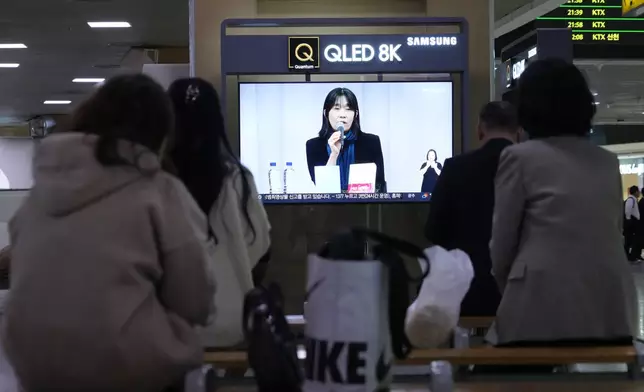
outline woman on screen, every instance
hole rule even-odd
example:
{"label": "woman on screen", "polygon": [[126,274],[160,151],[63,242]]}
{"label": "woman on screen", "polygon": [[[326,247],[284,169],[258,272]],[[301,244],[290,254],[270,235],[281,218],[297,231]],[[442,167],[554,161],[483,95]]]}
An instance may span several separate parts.
{"label": "woman on screen", "polygon": [[202,341],[206,347],[230,347],[243,341],[242,320],[243,295],[261,281],[269,258],[270,238],[270,224],[262,204],[258,199],[258,194],[252,174],[240,162],[233,152],[225,132],[224,121],[217,92],[211,84],[201,79],[181,79],[172,84],[169,91],[176,113],[176,139],[170,153],[169,170],[174,171],[186,186],[207,218],[212,238],[211,267],[217,288],[215,296],[216,317],[214,323],[202,330]]}
{"label": "woman on screen", "polygon": [[349,170],[351,164],[366,163],[375,163],[377,168],[375,192],[386,192],[386,186],[383,154],[379,136],[362,132],[360,125],[360,115],[357,98],[351,90],[338,87],[329,92],[324,102],[322,114],[322,124],[318,136],[306,142],[307,161],[311,179],[315,184],[315,167],[322,166],[340,166],[341,189],[345,192],[348,188]]}
{"label": "woman on screen", "polygon": [[423,181],[421,187],[421,192],[425,193],[432,193],[443,167],[438,161],[436,150],[430,149],[426,156],[426,161],[422,164],[420,168],[420,172],[423,176]]}

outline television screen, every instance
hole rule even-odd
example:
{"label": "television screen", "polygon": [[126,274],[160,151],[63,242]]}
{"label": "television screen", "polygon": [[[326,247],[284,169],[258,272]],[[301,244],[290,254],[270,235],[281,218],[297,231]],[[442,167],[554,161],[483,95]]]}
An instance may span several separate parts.
{"label": "television screen", "polygon": [[239,85],[240,137],[241,161],[253,174],[262,200],[267,203],[367,202],[424,202],[429,200],[444,163],[453,154],[453,82],[413,82],[309,83],[244,83]]}

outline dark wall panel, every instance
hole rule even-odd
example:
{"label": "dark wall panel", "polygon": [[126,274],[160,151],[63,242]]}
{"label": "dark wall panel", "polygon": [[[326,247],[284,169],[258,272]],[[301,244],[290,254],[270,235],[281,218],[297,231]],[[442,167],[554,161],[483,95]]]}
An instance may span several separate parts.
{"label": "dark wall panel", "polygon": [[[273,281],[281,284],[286,300],[286,312],[292,314],[301,314],[306,283],[306,262],[308,253],[316,253],[333,234],[352,227],[369,227],[377,229],[379,225],[377,205],[314,205],[310,206],[292,205],[270,205],[266,207],[272,226],[272,257],[266,278],[267,282]],[[422,246],[426,245],[423,234],[424,225],[429,209],[429,205],[415,204],[397,204],[395,205],[383,205],[381,209],[381,218],[382,230],[386,233]],[[417,271],[417,262],[410,260],[410,267]]]}

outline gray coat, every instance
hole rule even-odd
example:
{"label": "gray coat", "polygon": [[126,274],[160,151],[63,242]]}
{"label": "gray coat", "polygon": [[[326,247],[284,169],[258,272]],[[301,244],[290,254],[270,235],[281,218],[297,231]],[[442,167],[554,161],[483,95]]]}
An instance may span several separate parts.
{"label": "gray coat", "polygon": [[618,159],[615,155],[581,137],[553,137],[523,143],[504,149],[496,175],[495,207],[491,245],[493,272],[503,294],[496,321],[498,343],[576,339],[615,339],[633,336],[636,317],[636,297],[633,277],[623,249],[621,229],[623,206]]}

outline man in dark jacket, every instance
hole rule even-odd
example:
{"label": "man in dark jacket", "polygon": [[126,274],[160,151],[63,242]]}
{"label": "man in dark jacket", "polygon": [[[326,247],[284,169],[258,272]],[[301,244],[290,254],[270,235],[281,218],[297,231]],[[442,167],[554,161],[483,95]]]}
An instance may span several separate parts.
{"label": "man in dark jacket", "polygon": [[447,160],[432,195],[430,212],[426,227],[426,237],[434,244],[449,249],[461,249],[469,255],[473,264],[475,275],[470,289],[463,301],[461,309],[461,316],[494,316],[502,296],[491,273],[491,262],[489,249],[494,205],[494,184],[498,163],[502,150],[518,140],[520,129],[515,108],[508,102],[490,102],[484,106],[480,113],[477,132],[483,147],[473,151]]}

